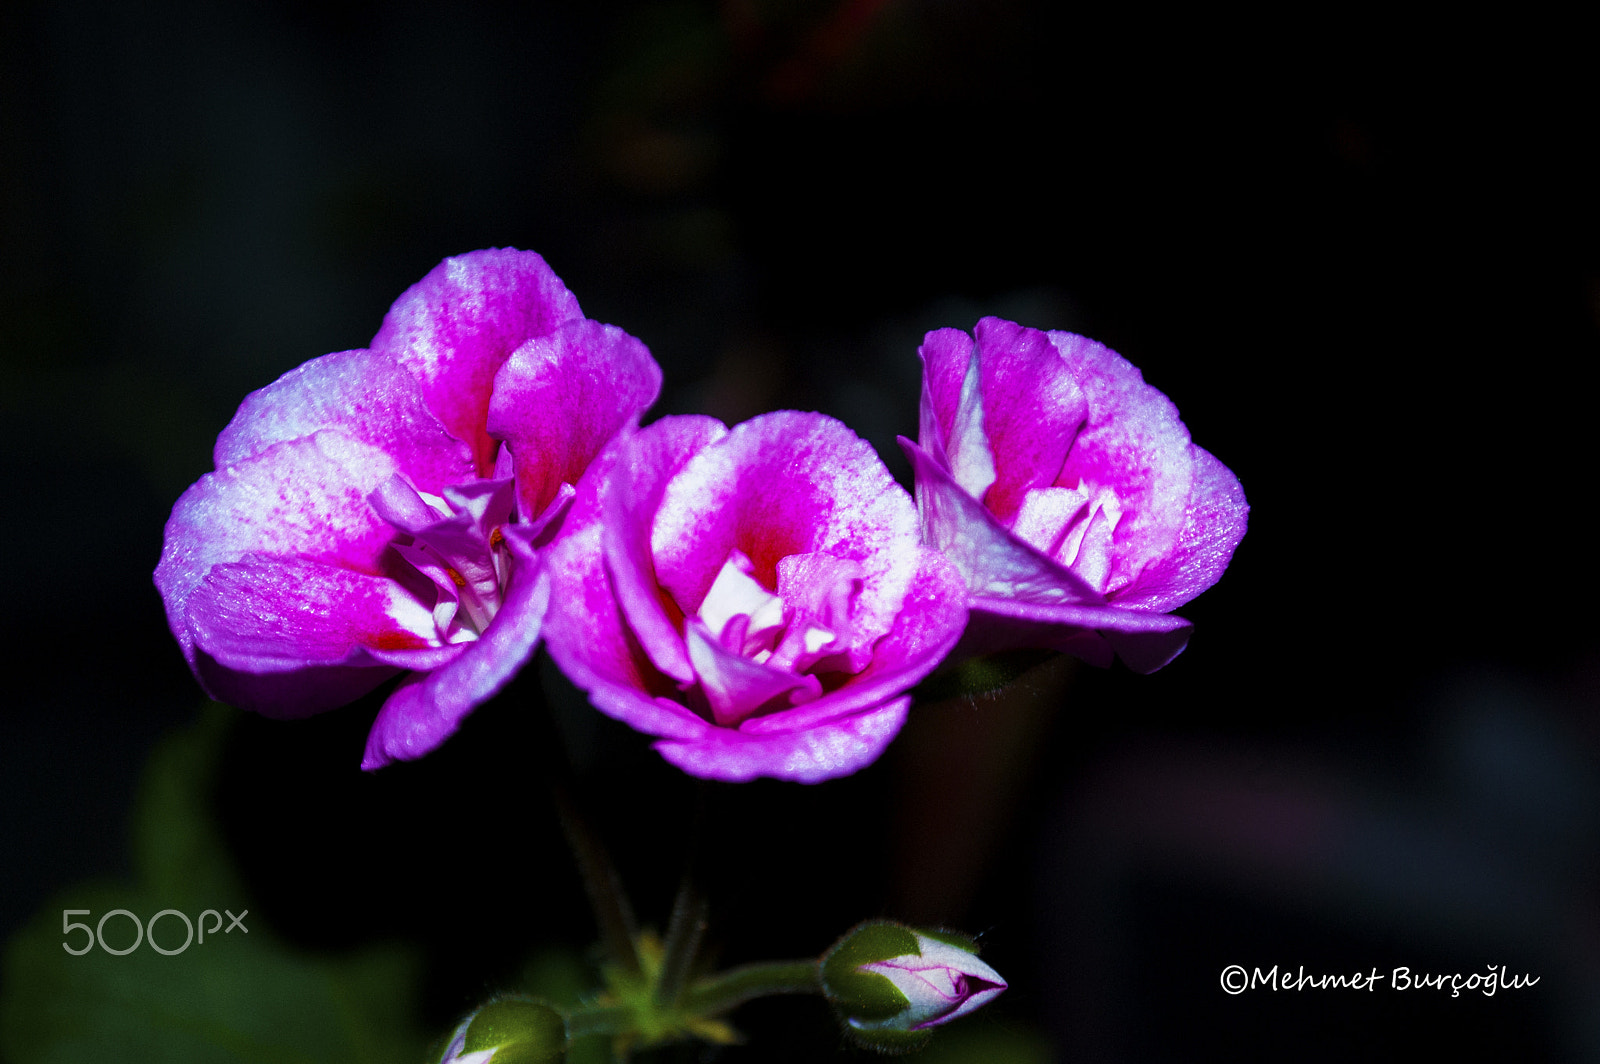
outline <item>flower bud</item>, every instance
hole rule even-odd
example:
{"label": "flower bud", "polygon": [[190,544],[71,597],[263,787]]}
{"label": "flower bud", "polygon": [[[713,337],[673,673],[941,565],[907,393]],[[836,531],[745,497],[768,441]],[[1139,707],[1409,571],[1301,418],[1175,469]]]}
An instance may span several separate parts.
{"label": "flower bud", "polygon": [[459,1026],[439,1064],[560,1064],[566,1057],[566,1030],[564,1018],[549,1006],[528,998],[508,997],[487,1003]]}
{"label": "flower bud", "polygon": [[978,959],[976,942],[949,932],[916,930],[888,921],[869,921],[856,927],[830,949],[821,962],[823,989],[851,1035],[866,1045],[889,1051],[912,1049],[929,1039],[929,1030],[983,1006],[1008,986],[998,973]]}

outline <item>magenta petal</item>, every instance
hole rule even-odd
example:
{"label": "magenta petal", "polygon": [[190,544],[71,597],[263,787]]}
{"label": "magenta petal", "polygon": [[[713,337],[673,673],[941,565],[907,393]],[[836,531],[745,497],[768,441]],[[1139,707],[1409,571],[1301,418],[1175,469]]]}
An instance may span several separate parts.
{"label": "magenta petal", "polygon": [[919,351],[924,367],[919,420],[919,444],[948,466],[948,446],[953,434],[964,383],[974,350],[973,339],[960,329],[947,328],[928,333]]}
{"label": "magenta petal", "polygon": [[985,407],[981,384],[982,376],[978,353],[975,346],[962,387],[954,423],[946,437],[943,457],[952,477],[961,488],[976,499],[983,500],[997,478],[995,456],[985,431]]}
{"label": "magenta petal", "polygon": [[1090,584],[1007,531],[983,505],[957,485],[951,475],[918,446],[901,437],[900,443],[912,464],[926,541],[949,557],[964,576],[971,595],[1014,599],[1038,603],[1098,605],[1103,601]]}
{"label": "magenta petal", "polygon": [[1123,511],[1115,533],[1116,545],[1105,590],[1111,596],[1137,581],[1143,568],[1176,547],[1185,524],[1195,461],[1189,435],[1170,399],[1144,382],[1138,369],[1112,350],[1076,334],[1052,332],[1049,337],[1082,389],[1088,404],[1088,419],[1078,434],[1056,483],[1066,486],[1108,487],[1114,491]]}
{"label": "magenta petal", "polygon": [[214,459],[219,468],[245,460],[282,441],[305,437],[329,428],[387,453],[416,488],[436,494],[445,486],[473,476],[472,450],[450,434],[424,403],[421,387],[413,376],[389,356],[361,349],[321,356],[293,369],[271,384],[249,395],[217,440]]}
{"label": "magenta petal", "polygon": [[648,734],[678,738],[696,738],[712,726],[670,697],[679,693],[674,683],[657,671],[625,621],[609,577],[601,541],[602,529],[594,511],[593,500],[584,498],[592,489],[592,481],[586,476],[572,515],[577,523],[543,555],[550,578],[552,607],[545,621],[545,641],[553,659],[574,685],[588,693],[591,702],[604,713]]}
{"label": "magenta petal", "polygon": [[1087,417],[1087,404],[1065,361],[1056,352],[1045,333],[996,318],[985,318],[978,323],[976,331],[983,405],[983,429],[993,456],[997,479],[982,497],[984,503],[1005,526],[1011,523],[1029,490],[1054,485],[1078,430]]}
{"label": "magenta petal", "polygon": [[1202,448],[1192,447],[1195,463],[1195,475],[1182,535],[1173,550],[1138,576],[1132,585],[1115,596],[1116,605],[1160,611],[1176,609],[1208,588],[1221,577],[1246,530],[1248,507],[1240,483],[1229,469]]}
{"label": "magenta petal", "polygon": [[178,500],[166,527],[163,555],[155,574],[172,629],[191,662],[193,642],[185,618],[185,601],[215,565],[233,562],[253,552],[303,558],[374,575],[381,570],[380,559],[395,531],[366,501],[369,495],[398,471],[394,461],[380,450],[328,430],[309,437],[275,444],[251,458],[205,475]]}
{"label": "magenta petal", "polygon": [[768,590],[777,587],[777,562],[788,555],[823,552],[861,564],[865,586],[856,602],[854,642],[864,645],[890,628],[912,573],[909,563],[920,540],[915,505],[890,476],[872,448],[840,422],[820,414],[780,411],[754,418],[694,455],[667,486],[650,535],[658,580],[685,613],[694,613],[733,550],[741,550],[755,566],[751,576]]}
{"label": "magenta petal", "polygon": [[242,671],[283,672],[308,664],[366,663],[366,650],[427,650],[436,642],[432,613],[394,580],[302,559],[251,553],[239,562],[216,565],[186,602],[186,620],[197,645],[221,664]]}
{"label": "magenta petal", "polygon": [[481,638],[469,644],[449,663],[431,672],[413,674],[392,693],[379,712],[368,739],[362,767],[371,771],[393,761],[419,758],[439,746],[472,710],[498,692],[531,656],[539,640],[549,601],[550,586],[525,530],[511,524],[502,529],[515,563],[503,603]]}
{"label": "magenta petal", "polygon": [[911,699],[903,696],[871,710],[796,732],[755,735],[727,728],[709,728],[699,740],[663,740],[654,745],[667,761],[697,777],[742,783],[758,777],[769,777],[804,783],[815,783],[853,773],[875,761],[902,727]]}
{"label": "magenta petal", "polygon": [[645,734],[671,739],[698,740],[716,728],[680,703],[664,696],[649,697],[640,691],[602,683],[589,690],[591,703],[607,715]]}
{"label": "magenta petal", "polygon": [[657,668],[683,684],[692,682],[695,674],[677,624],[668,616],[656,583],[655,564],[650,553],[651,515],[655,513],[668,480],[696,453],[727,435],[727,429],[713,418],[698,416],[665,417],[618,444],[620,459],[608,474],[602,489],[606,526],[604,549],[614,591],[634,635]]}
{"label": "magenta petal", "polygon": [[274,717],[300,717],[340,705],[362,695],[394,674],[397,668],[431,668],[451,660],[462,648],[432,644],[432,614],[392,580],[300,559],[254,554],[239,562],[216,565],[186,602],[185,629],[194,640],[196,674],[209,694],[218,699]]}
{"label": "magenta petal", "polygon": [[370,347],[394,358],[421,381],[426,404],[452,435],[470,445],[479,476],[492,476],[497,445],[485,429],[495,375],[510,354],[531,338],[548,334],[563,322],[582,316],[575,298],[538,254],[514,249],[489,249],[447,259],[395,301]]}
{"label": "magenta petal", "polygon": [[[905,718],[907,688],[933,669],[959,637],[966,620],[964,583],[952,564],[920,542],[914,505],[864,441],[824,415],[779,411],[728,431],[707,418],[669,418],[612,443],[582,479],[563,535],[546,554],[553,594],[545,635],[553,658],[599,710],[663,740],[657,746],[668,760],[697,775],[734,781],[763,776],[812,782],[853,772],[877,757]],[[765,614],[775,588],[784,593],[782,635]],[[719,576],[732,580],[715,607],[705,605],[706,593]],[[762,624],[752,627],[751,603]]]}
{"label": "magenta petal", "polygon": [[900,694],[928,675],[956,647],[968,620],[961,574],[941,555],[932,549],[921,548],[913,579],[893,627],[877,644],[869,667],[815,701],[745,721],[740,730],[748,734],[774,734],[808,729],[828,721],[866,710]]}
{"label": "magenta petal", "polygon": [[[620,446],[609,448],[581,483],[564,534],[542,554],[551,582],[551,609],[545,623],[545,641],[552,657],[571,681],[599,704],[601,690],[631,692],[646,709],[640,712],[654,712],[653,697],[677,692],[674,684],[659,673],[627,625],[607,570],[597,491]],[[627,715],[631,703],[625,698],[606,711],[633,724]]]}
{"label": "magenta petal", "polygon": [[782,600],[789,629],[773,656],[788,669],[804,670],[825,661],[852,673],[864,670],[873,658],[877,636],[870,641],[855,638],[854,606],[864,582],[860,565],[825,553],[791,555],[778,563],[778,597]]}
{"label": "magenta petal", "polygon": [[498,372],[488,416],[488,431],[506,442],[513,454],[521,513],[531,516],[540,514],[557,495],[562,484],[576,484],[595,456],[619,431],[637,426],[640,415],[655,401],[661,386],[661,372],[644,344],[616,327],[581,319],[565,323],[546,336],[535,337],[517,349]]}
{"label": "magenta petal", "polygon": [[710,706],[716,724],[726,727],[735,726],[762,706],[784,696],[811,701],[821,692],[820,683],[814,676],[799,674],[755,661],[723,646],[707,632],[699,619],[692,619],[687,626],[685,639],[697,678]]}

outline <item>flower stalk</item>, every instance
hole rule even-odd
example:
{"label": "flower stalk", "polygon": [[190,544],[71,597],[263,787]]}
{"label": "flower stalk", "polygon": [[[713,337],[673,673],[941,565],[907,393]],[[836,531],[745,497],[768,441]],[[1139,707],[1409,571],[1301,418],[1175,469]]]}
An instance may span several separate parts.
{"label": "flower stalk", "polygon": [[639,937],[632,910],[615,869],[601,841],[577,807],[564,785],[552,779],[550,787],[564,833],[578,865],[586,893],[598,925],[603,949],[610,963],[628,976],[639,977],[642,969],[636,945]]}
{"label": "flower stalk", "polygon": [[691,876],[685,874],[675,900],[664,947],[661,972],[655,988],[656,1005],[669,1009],[677,1008],[707,924],[709,907],[706,898],[695,886]]}
{"label": "flower stalk", "polygon": [[756,998],[774,995],[816,993],[822,992],[817,959],[752,963],[729,969],[703,979],[688,988],[683,1000],[684,1011],[702,1016],[715,1016]]}

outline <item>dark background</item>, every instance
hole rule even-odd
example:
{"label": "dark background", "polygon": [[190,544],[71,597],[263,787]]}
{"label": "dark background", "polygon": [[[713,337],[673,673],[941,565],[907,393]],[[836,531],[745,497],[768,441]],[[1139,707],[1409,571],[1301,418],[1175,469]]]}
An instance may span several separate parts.
{"label": "dark background", "polygon": [[[1576,1060],[1600,1057],[1600,637],[1594,616],[1595,373],[1600,321],[1595,68],[1563,25],[1406,23],[1329,10],[1273,21],[1124,13],[1032,0],[745,0],[681,4],[164,3],[9,4],[0,15],[0,471],[7,569],[0,765],[0,932],[10,933],[70,880],[124,871],[126,813],[146,751],[201,703],[149,584],[166,516],[242,396],[310,357],[367,343],[391,301],[445,256],[492,245],[540,250],[593,316],[643,338],[667,374],[659,412],[710,412],[731,422],[783,405],[842,416],[904,474],[893,436],[914,433],[920,335],[992,313],[1105,341],[1176,401],[1195,439],[1238,473],[1252,506],[1250,531],[1222,582],[1180,612],[1197,624],[1189,651],[1152,678],[1049,663],[995,699],[921,706],[882,762],[844,782],[698,787],[534,667],[435,756],[367,777],[356,769],[375,700],[303,723],[236,722],[216,806],[263,919],[304,945],[334,950],[404,936],[426,949],[425,1022],[437,1028],[516,977],[531,943],[585,946],[593,932],[540,785],[540,701],[553,702],[584,798],[648,921],[661,923],[694,835],[724,961],[812,954],[861,917],[889,915],[977,931],[1012,988],[979,1022],[1042,1036],[1060,1061],[1385,1058],[1403,1049],[1462,1059]],[[1536,989],[1498,994],[1221,993],[1218,973],[1230,965],[1480,973],[1491,963],[1542,977]],[[718,1060],[814,1060],[839,1044],[821,1005],[801,999],[752,1005],[737,1016],[750,1041]]]}

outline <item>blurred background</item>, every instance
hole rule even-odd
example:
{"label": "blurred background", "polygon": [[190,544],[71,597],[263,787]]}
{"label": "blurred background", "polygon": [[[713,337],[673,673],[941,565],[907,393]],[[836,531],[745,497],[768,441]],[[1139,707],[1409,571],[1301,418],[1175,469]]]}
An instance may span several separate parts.
{"label": "blurred background", "polygon": [[[1600,649],[1593,517],[1600,292],[1596,70],[1570,26],[1403,22],[1326,8],[1268,22],[1020,0],[732,0],[668,3],[63,1],[0,11],[0,465],[9,584],[0,733],[0,935],[14,939],[0,987],[1,1052],[33,1051],[42,1003],[66,1001],[54,914],[88,881],[102,910],[178,905],[151,887],[148,851],[164,839],[145,762],[203,708],[149,583],[171,503],[211,465],[210,445],[244,395],[312,356],[366,345],[391,301],[445,256],[492,245],[539,250],[594,317],[644,339],[667,375],[657,413],[708,412],[731,422],[783,406],[842,417],[905,478],[894,435],[915,433],[921,335],[990,314],[1091,335],[1125,355],[1177,404],[1195,440],[1236,471],[1252,504],[1251,529],[1222,582],[1181,611],[1197,626],[1187,653],[1150,678],[1047,661],[993,698],[921,704],[883,761],[826,785],[696,786],[537,664],[428,759],[365,776],[357,767],[375,699],[298,724],[225,713],[207,754],[163,763],[202,799],[182,823],[215,832],[209,907],[249,905],[252,939],[228,944],[240,979],[266,978],[268,948],[313,965],[367,957],[365,991],[427,1039],[492,992],[580,977],[594,930],[538,775],[546,707],[644,922],[661,925],[690,851],[713,903],[710,938],[724,963],[815,954],[860,918],[885,915],[977,932],[1011,990],[928,1052],[930,1061],[1338,1060],[1425,1051],[1458,1059],[1600,1060]],[[1518,992],[1221,992],[1229,966],[1481,974],[1494,964],[1541,980]],[[802,1061],[848,1055],[819,1000],[757,1002],[735,1014],[746,1045],[666,1051],[659,1060]],[[155,996],[191,960],[144,955]]]}

